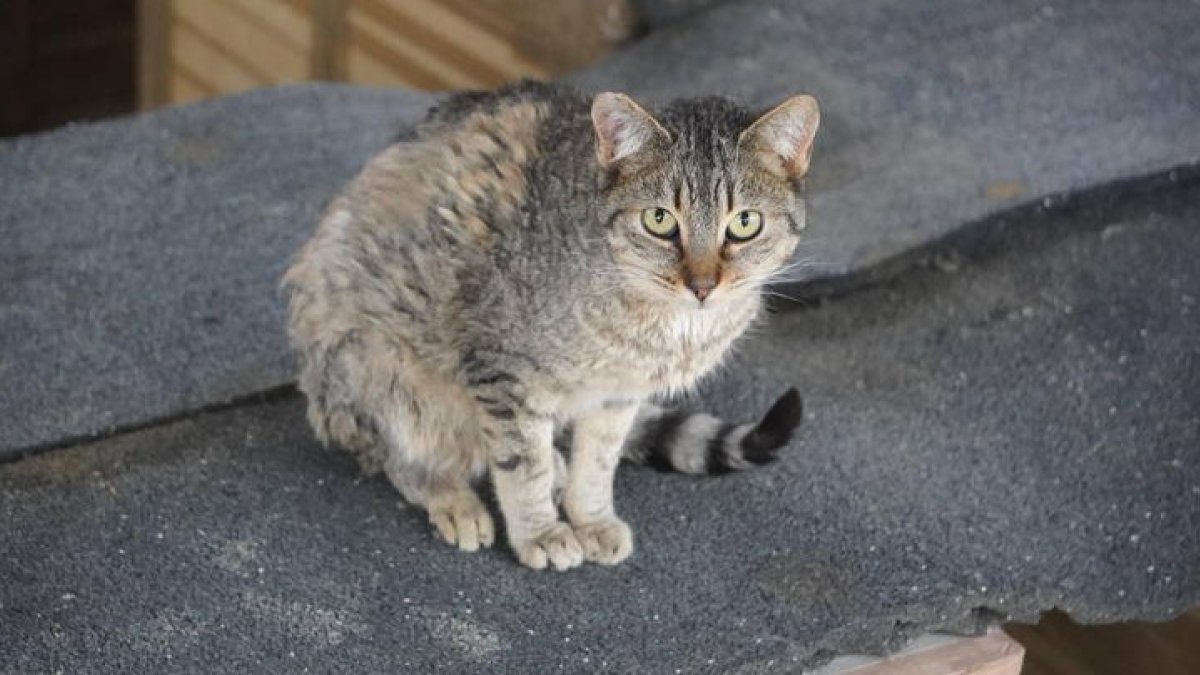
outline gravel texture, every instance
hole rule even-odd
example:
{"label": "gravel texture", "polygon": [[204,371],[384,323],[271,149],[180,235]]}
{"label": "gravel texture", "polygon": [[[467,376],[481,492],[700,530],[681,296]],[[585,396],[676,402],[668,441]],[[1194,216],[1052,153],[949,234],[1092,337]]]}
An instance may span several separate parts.
{"label": "gravel texture", "polygon": [[[624,89],[650,101],[720,92],[763,106],[799,90],[818,94],[825,110],[811,182],[810,236],[799,255],[809,262],[785,292],[792,295],[845,289],[898,272],[921,247],[986,217],[1093,186],[1167,171],[1200,160],[1200,5],[1185,0],[1127,3],[1107,1],[914,4],[905,0],[759,2],[718,3],[667,25],[571,80],[588,87]],[[271,90],[0,143],[0,411],[0,457],[9,457],[155,421],[285,384],[294,371],[284,350],[278,278],[290,255],[311,231],[321,206],[368,157],[424,112],[432,96],[324,84]]]}
{"label": "gravel texture", "polygon": [[784,672],[843,653],[879,652],[930,629],[971,631],[1006,616],[1028,618],[1053,605],[1087,621],[1169,617],[1200,600],[1200,326],[1200,183],[1186,181],[1118,199],[1098,194],[1083,204],[991,223],[983,235],[929,252],[929,262],[889,282],[807,308],[784,305],[700,393],[698,402],[735,419],[756,415],[785,385],[799,385],[811,411],[798,439],[775,466],[716,479],[696,479],[627,467],[618,474],[617,504],[636,532],[637,551],[625,565],[557,573],[521,569],[506,546],[470,556],[434,540],[421,512],[397,508],[397,495],[382,478],[362,479],[347,455],[317,448],[304,422],[302,401],[292,393],[0,466],[0,647],[6,671],[129,672],[418,672],[439,669],[460,672]]}

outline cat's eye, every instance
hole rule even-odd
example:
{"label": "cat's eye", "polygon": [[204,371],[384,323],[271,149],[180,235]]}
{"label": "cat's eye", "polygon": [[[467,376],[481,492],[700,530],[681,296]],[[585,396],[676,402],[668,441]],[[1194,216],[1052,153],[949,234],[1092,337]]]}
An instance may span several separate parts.
{"label": "cat's eye", "polygon": [[678,231],[678,225],[676,219],[672,213],[666,209],[660,207],[644,209],[641,215],[641,221],[646,230],[654,236],[662,238],[672,238]]}
{"label": "cat's eye", "polygon": [[749,210],[742,210],[734,215],[727,223],[727,239],[734,241],[745,241],[753,238],[761,232],[763,225],[763,217],[759,211]]}

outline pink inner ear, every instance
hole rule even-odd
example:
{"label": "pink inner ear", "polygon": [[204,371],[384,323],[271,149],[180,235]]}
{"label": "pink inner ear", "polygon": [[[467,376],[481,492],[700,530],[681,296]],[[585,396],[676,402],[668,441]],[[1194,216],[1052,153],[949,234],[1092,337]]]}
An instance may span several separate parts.
{"label": "pink inner ear", "polygon": [[636,121],[631,118],[631,113],[608,110],[601,112],[597,120],[597,130],[600,136],[605,154],[610,162],[616,162],[636,152],[645,142],[648,136],[644,128],[638,125]]}
{"label": "pink inner ear", "polygon": [[598,142],[597,151],[602,164],[611,164],[631,155],[641,149],[653,136],[658,128],[656,122],[627,97],[616,94],[599,94],[593,104],[592,116]]}
{"label": "pink inner ear", "polygon": [[813,142],[819,121],[819,113],[814,99],[805,95],[790,99],[761,117],[747,132],[751,137],[750,142],[764,154],[763,159],[771,171],[779,171],[792,178],[802,177],[808,170]]}
{"label": "pink inner ear", "polygon": [[789,164],[805,153],[809,145],[810,136],[805,133],[804,123],[789,116],[771,125],[769,132],[769,141],[774,150]]}

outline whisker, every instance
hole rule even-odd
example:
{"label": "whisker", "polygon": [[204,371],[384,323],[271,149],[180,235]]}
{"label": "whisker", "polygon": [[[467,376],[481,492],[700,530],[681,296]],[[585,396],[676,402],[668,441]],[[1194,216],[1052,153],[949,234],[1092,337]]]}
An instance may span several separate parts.
{"label": "whisker", "polygon": [[764,290],[762,295],[781,298],[790,301],[790,302],[803,305],[808,304],[809,300],[799,297],[794,296],[777,291]]}

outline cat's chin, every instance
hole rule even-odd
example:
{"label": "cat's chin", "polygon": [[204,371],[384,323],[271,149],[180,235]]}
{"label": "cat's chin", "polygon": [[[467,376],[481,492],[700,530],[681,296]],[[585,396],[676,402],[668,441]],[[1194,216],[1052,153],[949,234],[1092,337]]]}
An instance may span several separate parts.
{"label": "cat's chin", "polygon": [[757,293],[749,292],[742,288],[718,288],[702,301],[689,292],[681,292],[675,295],[674,299],[676,306],[682,309],[700,312],[713,312],[723,310],[731,306],[753,300]]}
{"label": "cat's chin", "polygon": [[719,311],[727,305],[730,299],[726,294],[713,294],[703,300],[699,300],[694,296],[689,293],[687,294],[679,294],[675,299],[675,305],[677,309],[684,311],[708,313]]}

